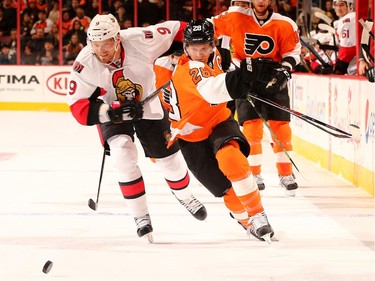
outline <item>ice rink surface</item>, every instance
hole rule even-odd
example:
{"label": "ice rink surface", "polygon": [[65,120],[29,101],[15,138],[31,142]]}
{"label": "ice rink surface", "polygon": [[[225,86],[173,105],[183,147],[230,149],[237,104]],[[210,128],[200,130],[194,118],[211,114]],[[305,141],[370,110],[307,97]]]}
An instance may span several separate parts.
{"label": "ice rink surface", "polygon": [[[263,203],[278,240],[269,245],[247,236],[245,231],[230,217],[221,199],[212,197],[193,177],[191,186],[196,197],[206,205],[209,217],[203,222],[195,220],[175,199],[154,164],[139,153],[140,164],[146,185],[149,207],[154,229],[154,243],[150,244],[143,238],[137,237],[133,218],[128,215],[126,205],[118,188],[110,157],[106,161],[97,212],[88,207],[87,202],[91,197],[95,202],[102,157],[102,150],[95,127],[85,127],[78,124],[69,113],[1,111],[0,116],[1,131],[0,144],[0,281],[39,281],[43,280],[80,281],[149,281],[153,280],[174,281],[375,281],[374,226],[374,198],[340,178],[299,156],[291,154],[300,171],[296,176],[300,187],[295,198],[287,198],[279,186],[272,153],[266,142],[263,170],[266,188],[262,196]],[[55,263],[48,274],[42,273],[42,267],[48,259]]]}

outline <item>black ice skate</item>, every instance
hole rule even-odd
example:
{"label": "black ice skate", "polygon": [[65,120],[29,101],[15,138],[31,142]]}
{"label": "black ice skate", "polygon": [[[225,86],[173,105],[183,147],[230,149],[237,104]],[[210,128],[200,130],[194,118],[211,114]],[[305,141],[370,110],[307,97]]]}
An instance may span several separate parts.
{"label": "black ice skate", "polygon": [[261,191],[265,189],[265,185],[263,181],[263,179],[260,174],[255,175],[255,173],[253,176],[255,181],[257,185],[259,190]]}
{"label": "black ice skate", "polygon": [[285,191],[285,195],[290,197],[294,197],[295,195],[296,189],[298,188],[298,184],[295,182],[295,178],[293,173],[292,175],[284,176],[279,176],[280,182],[280,186],[284,187],[286,189]]}
{"label": "black ice skate", "polygon": [[151,223],[151,220],[149,214],[144,215],[146,216],[136,217],[134,218],[137,228],[137,234],[139,237],[143,237],[147,238],[150,243],[153,243],[153,238],[152,234],[153,230]]}
{"label": "black ice skate", "polygon": [[272,236],[273,238],[274,232],[268,221],[267,217],[264,211],[259,213],[255,215],[250,217],[249,222],[248,229],[247,227],[248,234],[250,234],[262,241],[267,241],[270,245],[271,241]]}
{"label": "black ice skate", "polygon": [[192,195],[191,196],[184,200],[181,200],[176,197],[177,199],[193,216],[195,218],[198,220],[205,220],[207,216],[207,212],[205,206]]}

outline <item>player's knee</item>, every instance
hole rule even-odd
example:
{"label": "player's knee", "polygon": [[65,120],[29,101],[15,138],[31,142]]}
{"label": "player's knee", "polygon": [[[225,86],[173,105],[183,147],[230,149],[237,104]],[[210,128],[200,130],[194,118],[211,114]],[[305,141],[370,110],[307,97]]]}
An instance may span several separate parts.
{"label": "player's knee", "polygon": [[229,143],[218,151],[216,155],[220,169],[229,180],[233,181],[244,178],[249,174],[250,169],[249,164],[246,157],[242,153],[239,148],[232,145],[234,143]]}
{"label": "player's knee", "polygon": [[185,162],[182,155],[180,151],[177,152],[167,157],[156,159],[156,163],[159,168],[164,174],[165,178],[169,180],[179,180],[184,177],[186,176],[187,170]]}
{"label": "player's knee", "polygon": [[263,123],[261,119],[254,119],[252,120],[247,120],[243,125],[243,133],[246,137],[250,144],[251,143],[260,143],[261,139],[262,141],[263,133]]}
{"label": "player's knee", "polygon": [[130,137],[126,135],[117,135],[108,139],[107,141],[110,147],[111,155],[113,162],[115,168],[119,171],[124,171],[128,173],[133,173],[137,168],[137,161],[138,157],[137,150],[136,146]]}

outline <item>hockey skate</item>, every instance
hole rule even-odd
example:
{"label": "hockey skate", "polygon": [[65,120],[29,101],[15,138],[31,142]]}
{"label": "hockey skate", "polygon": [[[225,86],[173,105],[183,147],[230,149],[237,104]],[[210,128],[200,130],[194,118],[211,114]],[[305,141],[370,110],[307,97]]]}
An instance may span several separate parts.
{"label": "hockey skate", "polygon": [[295,181],[295,178],[293,173],[292,175],[284,176],[279,176],[280,181],[280,185],[286,189],[285,194],[285,195],[289,197],[293,197],[295,196],[295,192],[298,187],[298,185]]}
{"label": "hockey skate", "polygon": [[255,173],[253,176],[255,181],[257,185],[259,190],[261,191],[265,189],[265,185],[263,181],[263,179],[260,174],[255,175]]}
{"label": "hockey skate", "polygon": [[181,200],[176,197],[177,199],[193,216],[195,218],[198,220],[205,220],[207,216],[207,212],[205,206],[192,195],[191,196],[184,200]]}
{"label": "hockey skate", "polygon": [[148,239],[149,243],[153,243],[153,238],[152,234],[153,230],[151,223],[151,220],[149,214],[144,215],[146,216],[136,217],[134,218],[137,228],[137,235],[140,237],[144,237]]}
{"label": "hockey skate", "polygon": [[273,238],[274,232],[268,221],[267,217],[264,211],[259,213],[255,215],[250,217],[249,222],[247,229],[248,234],[254,235],[253,236],[262,241],[267,241],[270,245],[271,241],[272,236]]}

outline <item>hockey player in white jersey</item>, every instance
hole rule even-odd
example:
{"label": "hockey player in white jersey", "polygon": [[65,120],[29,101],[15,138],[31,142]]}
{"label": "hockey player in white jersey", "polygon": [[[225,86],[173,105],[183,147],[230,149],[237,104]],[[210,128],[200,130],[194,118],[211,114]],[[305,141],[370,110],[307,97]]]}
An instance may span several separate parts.
{"label": "hockey player in white jersey", "polygon": [[356,75],[357,70],[356,61],[356,16],[354,10],[354,0],[334,0],[334,7],[339,20],[335,21],[336,31],[339,41],[339,49],[338,53],[335,67],[334,72],[336,74],[343,74]]}
{"label": "hockey player in white jersey", "polygon": [[87,34],[88,44],[80,53],[75,60],[70,78],[69,89],[67,99],[71,112],[77,121],[83,125],[98,125],[100,135],[104,144],[109,147],[114,166],[117,171],[117,177],[122,194],[126,201],[130,214],[134,217],[139,237],[146,236],[152,241],[152,226],[146,200],[145,186],[140,168],[137,163],[137,150],[134,141],[134,134],[136,134],[143,148],[145,156],[154,158],[157,165],[160,169],[173,193],[181,204],[198,220],[204,220],[207,215],[205,207],[192,195],[189,186],[189,175],[184,161],[177,145],[166,149],[166,138],[169,134],[169,122],[158,97],[144,103],[140,103],[151,93],[155,91],[155,75],[153,71],[154,60],[167,51],[174,40],[182,42],[185,23],[177,21],[168,21],[144,28],[130,28],[122,31],[114,15],[96,15],[91,22]]}

